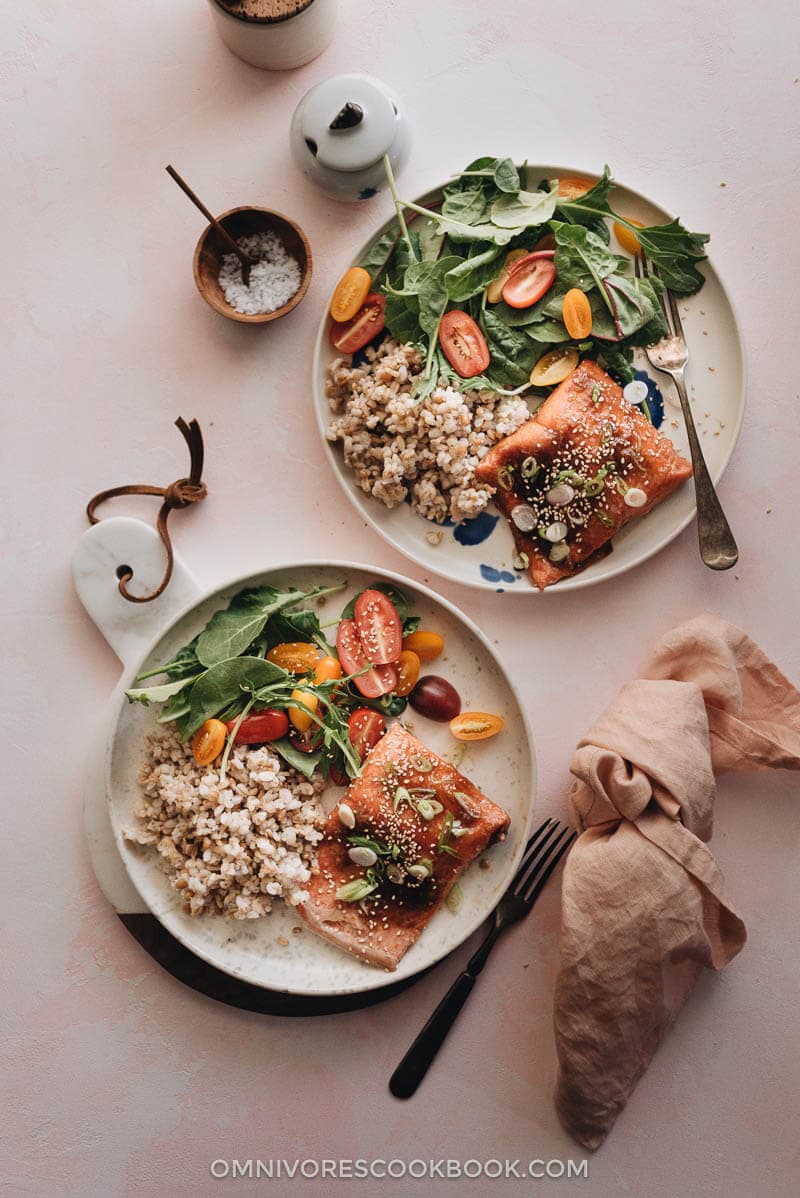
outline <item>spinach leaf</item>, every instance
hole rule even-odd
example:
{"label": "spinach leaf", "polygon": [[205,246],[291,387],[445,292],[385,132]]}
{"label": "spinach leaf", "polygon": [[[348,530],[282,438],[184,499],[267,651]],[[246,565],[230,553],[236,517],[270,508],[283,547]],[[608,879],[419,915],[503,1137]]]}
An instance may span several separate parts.
{"label": "spinach leaf", "polygon": [[462,186],[470,186],[472,180],[480,178],[491,182],[499,191],[513,193],[519,191],[521,186],[519,171],[510,158],[501,159],[484,156],[476,160],[465,168],[458,176],[456,182],[449,184],[445,190],[445,194]]}
{"label": "spinach leaf", "polygon": [[146,706],[152,703],[163,703],[189,688],[198,678],[202,677],[202,673],[154,686],[142,688],[135,688],[124,691],[129,702],[139,702]]}
{"label": "spinach leaf", "polygon": [[609,196],[614,184],[607,164],[602,175],[588,192],[573,200],[558,198],[557,205],[559,217],[567,222],[590,226],[596,223],[599,218],[612,215],[609,203]]}
{"label": "spinach leaf", "polygon": [[357,264],[367,271],[371,275],[373,289],[387,267],[400,235],[399,227],[395,221],[387,231],[374,240],[371,245],[367,248]]}
{"label": "spinach leaf", "polygon": [[538,345],[527,336],[525,331],[511,328],[493,311],[487,307],[482,317],[482,326],[487,339],[491,360],[490,369],[492,382],[497,386],[513,389],[528,381],[532,368],[545,351],[546,346]]}
{"label": "spinach leaf", "polygon": [[384,314],[385,324],[393,338],[402,343],[410,342],[422,343],[424,339],[420,323],[419,304],[418,296],[390,290],[387,286],[386,293],[386,304]]}
{"label": "spinach leaf", "polygon": [[441,254],[445,238],[443,234],[438,231],[434,218],[426,218],[420,224],[417,230],[420,258],[424,261],[436,261]]}
{"label": "spinach leaf", "polygon": [[497,188],[506,193],[515,193],[519,191],[521,186],[519,171],[511,159],[505,158],[495,160],[493,170],[493,180]]}
{"label": "spinach leaf", "polygon": [[243,653],[261,633],[270,616],[286,607],[294,606],[328,589],[314,588],[307,593],[293,587],[283,591],[268,586],[257,588],[248,588],[238,593],[231,601],[227,609],[216,612],[198,638],[196,652],[201,664],[208,667]]}
{"label": "spinach leaf", "polygon": [[276,645],[288,642],[316,643],[327,654],[332,653],[332,647],[323,634],[317,613],[312,610],[301,609],[297,611],[289,611],[278,613],[269,619],[261,635],[250,649],[250,655],[255,656],[265,655],[267,651]]}
{"label": "spinach leaf", "polygon": [[596,235],[582,226],[557,223],[555,227],[556,250],[554,262],[560,289],[578,288],[586,293],[594,286],[600,291],[606,303],[608,302],[602,288],[602,279],[618,270],[620,260]]}
{"label": "spinach leaf", "polygon": [[553,189],[548,191],[521,191],[516,194],[503,194],[492,203],[491,210],[491,218],[494,224],[504,229],[512,228],[517,231],[541,225],[552,218],[556,209],[557,191]]}
{"label": "spinach leaf", "polygon": [[458,303],[462,302],[483,291],[498,273],[497,261],[501,253],[500,247],[493,245],[473,256],[461,260],[447,272],[444,281],[449,299]]}
{"label": "spinach leaf", "polygon": [[668,289],[678,295],[690,295],[699,290],[705,281],[696,264],[706,258],[702,248],[709,239],[709,235],[690,232],[675,218],[668,224],[636,229],[636,235],[642,248],[658,271],[660,279]]}
{"label": "spinach leaf", "polygon": [[291,685],[291,676],[279,667],[259,657],[239,656],[217,662],[198,678],[192,687],[188,731],[191,736],[206,720],[215,716],[231,704],[239,697],[244,698],[245,693],[258,691],[275,684]]}
{"label": "spinach leaf", "polygon": [[277,753],[293,768],[307,778],[310,779],[319,765],[323,751],[319,749],[312,753],[305,753],[295,747],[287,737],[270,743],[270,749]]}
{"label": "spinach leaf", "polygon": [[605,344],[600,347],[600,357],[605,368],[623,386],[635,378],[635,368],[633,362],[633,351],[628,345],[613,344]]}
{"label": "spinach leaf", "polygon": [[485,187],[480,180],[468,179],[447,187],[444,191],[441,209],[441,215],[449,220],[474,225],[485,223],[489,218],[489,206]]}

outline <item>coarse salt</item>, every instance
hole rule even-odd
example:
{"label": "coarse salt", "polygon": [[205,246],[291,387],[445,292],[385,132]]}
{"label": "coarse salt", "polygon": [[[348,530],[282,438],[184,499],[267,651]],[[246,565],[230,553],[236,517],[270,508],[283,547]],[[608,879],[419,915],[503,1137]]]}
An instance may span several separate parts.
{"label": "coarse salt", "polygon": [[283,306],[296,294],[302,281],[299,263],[289,254],[280,240],[273,232],[263,232],[237,238],[237,246],[257,261],[251,268],[249,285],[243,283],[241,262],[234,253],[223,256],[219,277],[219,282],[228,304],[241,314],[252,315],[272,312]]}

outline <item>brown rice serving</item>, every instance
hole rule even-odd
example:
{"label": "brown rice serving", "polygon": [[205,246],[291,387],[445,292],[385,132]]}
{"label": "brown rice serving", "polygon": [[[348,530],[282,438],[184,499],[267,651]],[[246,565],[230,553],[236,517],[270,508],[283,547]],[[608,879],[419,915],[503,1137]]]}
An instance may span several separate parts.
{"label": "brown rice serving", "polygon": [[128,841],[157,847],[174,887],[182,893],[185,909],[193,915],[214,912],[236,919],[253,919],[268,914],[276,897],[296,906],[308,897],[303,885],[311,878],[316,846],[323,836],[324,812],[318,798],[326,783],[317,775],[310,781],[286,765],[267,748],[234,747],[229,760],[225,787],[220,791],[218,767],[197,765],[190,748],[174,730],[148,738],[148,757],[139,777],[144,797],[136,809],[137,827],[123,830]]}
{"label": "brown rice serving", "polygon": [[443,380],[428,397],[418,400],[413,396],[413,381],[423,368],[422,354],[412,345],[386,338],[378,347],[368,347],[364,364],[356,367],[341,357],[332,362],[325,389],[334,415],[327,432],[329,440],[342,443],[345,462],[353,470],[358,487],[393,509],[410,495],[413,508],[423,517],[441,524],[448,518],[457,522],[477,515],[487,506],[494,492],[492,487],[474,482],[474,469],[493,444],[513,432],[532,415],[521,397],[501,395],[485,389],[460,392]]}

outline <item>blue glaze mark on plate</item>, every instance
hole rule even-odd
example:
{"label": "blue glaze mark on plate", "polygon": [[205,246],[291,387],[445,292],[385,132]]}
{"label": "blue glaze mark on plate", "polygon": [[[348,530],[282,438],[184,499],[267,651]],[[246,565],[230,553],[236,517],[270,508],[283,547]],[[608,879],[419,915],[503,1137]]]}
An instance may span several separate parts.
{"label": "blue glaze mark on plate", "polygon": [[[648,389],[647,405],[650,413],[651,420],[655,428],[659,428],[662,424],[664,419],[664,402],[662,393],[652,378],[643,370],[637,370],[635,374],[635,378],[645,383]],[[644,415],[643,405],[637,405]]]}
{"label": "blue glaze mark on plate", "polygon": [[359,192],[358,199],[361,200],[365,200],[371,198],[377,194],[377,188],[373,187],[366,187]]}
{"label": "blue glaze mark on plate", "polygon": [[498,569],[482,562],[480,566],[480,573],[483,579],[489,582],[500,583],[516,583],[517,577],[508,571]]}
{"label": "blue glaze mark on plate", "polygon": [[482,512],[476,517],[462,521],[454,527],[454,539],[460,544],[468,546],[478,545],[487,540],[494,530],[499,520],[499,516],[494,516],[487,512]]}

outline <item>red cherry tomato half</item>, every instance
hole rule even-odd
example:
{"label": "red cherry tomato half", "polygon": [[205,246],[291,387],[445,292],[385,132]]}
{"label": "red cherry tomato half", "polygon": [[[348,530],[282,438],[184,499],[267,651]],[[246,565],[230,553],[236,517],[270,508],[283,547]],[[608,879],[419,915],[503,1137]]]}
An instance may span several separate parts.
{"label": "red cherry tomato half", "polygon": [[368,698],[377,698],[393,690],[397,680],[397,673],[394,667],[388,664],[374,665],[364,673],[359,673],[371,665],[364,651],[353,620],[345,619],[340,621],[337,633],[337,654],[340,662],[348,674],[359,674],[352,681],[361,694]]}
{"label": "red cherry tomato half", "polygon": [[395,606],[387,595],[376,589],[367,589],[358,596],[354,610],[354,623],[363,649],[368,659],[375,664],[380,665],[396,662],[402,649],[402,624]]}
{"label": "red cherry tomato half", "polygon": [[454,309],[445,313],[440,322],[438,336],[443,351],[453,369],[463,378],[472,378],[482,373],[489,366],[490,356],[487,344],[482,332],[474,320],[463,310]]}
{"label": "red cherry tomato half", "polygon": [[330,334],[330,341],[334,349],[341,353],[351,354],[361,349],[383,330],[385,322],[385,297],[377,293],[369,293],[360,309],[352,319],[344,323],[332,322]]}
{"label": "red cherry tomato half", "polygon": [[[270,742],[282,738],[288,731],[289,722],[285,712],[277,709],[267,709],[246,716],[239,727],[235,739],[235,744],[258,744]],[[229,733],[233,730],[236,720],[227,721],[226,727]]]}
{"label": "red cherry tomato half", "polygon": [[503,299],[510,306],[518,309],[527,308],[536,302],[549,290],[556,278],[556,270],[553,260],[555,252],[550,249],[531,253],[514,264],[508,279],[503,289]]}
{"label": "red cherry tomato half", "polygon": [[376,745],[383,735],[386,729],[386,719],[378,712],[368,708],[358,708],[351,715],[348,722],[348,735],[354,748],[363,762],[372,748]]}

